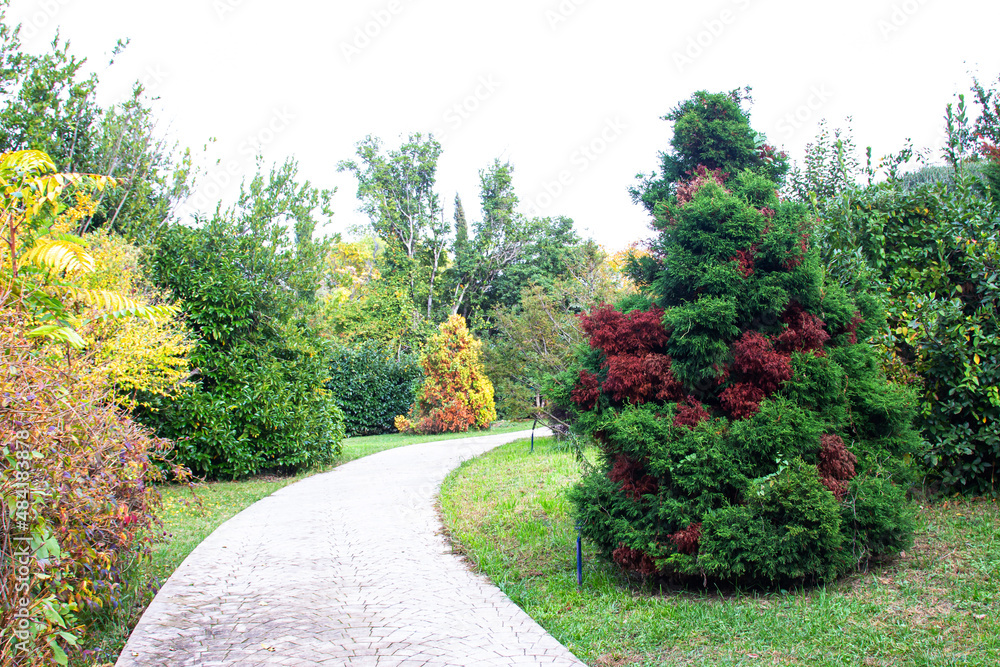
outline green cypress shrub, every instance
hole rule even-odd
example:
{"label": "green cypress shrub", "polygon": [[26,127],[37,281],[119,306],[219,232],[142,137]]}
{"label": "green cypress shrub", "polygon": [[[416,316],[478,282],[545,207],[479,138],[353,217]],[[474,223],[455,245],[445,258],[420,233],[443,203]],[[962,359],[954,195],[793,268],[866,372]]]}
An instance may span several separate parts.
{"label": "green cypress shrub", "polygon": [[[912,543],[913,519],[904,491],[917,475],[911,464],[921,442],[911,425],[915,399],[911,392],[886,380],[868,341],[884,317],[873,299],[854,301],[846,291],[828,282],[809,240],[814,220],[803,205],[780,200],[777,193],[786,160],[752,131],[738,96],[701,92],[666,117],[675,122],[674,152],[664,158],[664,177],[648,176],[635,196],[654,213],[651,255],[631,267],[638,284],[646,285],[641,296],[617,308],[606,305],[581,318],[590,346],[578,355],[576,367],[555,380],[554,399],[576,415],[576,428],[593,436],[602,448],[602,461],[571,494],[585,534],[609,558],[627,570],[643,574],[762,584],[827,581],[861,562],[894,555]],[[680,164],[690,169],[671,184],[664,181]]]}

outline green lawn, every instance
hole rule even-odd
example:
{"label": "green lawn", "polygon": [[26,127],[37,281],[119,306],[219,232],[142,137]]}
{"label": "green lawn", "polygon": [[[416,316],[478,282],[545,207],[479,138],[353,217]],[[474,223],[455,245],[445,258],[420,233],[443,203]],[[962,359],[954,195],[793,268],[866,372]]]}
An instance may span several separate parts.
{"label": "green lawn", "polygon": [[333,464],[324,468],[286,477],[259,477],[243,481],[201,483],[193,487],[170,485],[161,488],[162,505],[160,513],[166,538],[154,545],[150,561],[144,564],[134,583],[136,588],[129,612],[114,615],[101,626],[92,644],[97,646],[96,663],[91,658],[77,664],[86,665],[113,662],[156,590],[181,563],[194,548],[220,525],[247,507],[281,488],[312,474],[325,471],[347,462],[388,449],[436,440],[452,439],[513,432],[532,428],[532,422],[498,422],[488,430],[438,435],[411,435],[395,434],[349,438],[344,441],[342,453]]}
{"label": "green lawn", "polygon": [[638,581],[626,581],[614,567],[601,563],[585,543],[584,587],[577,589],[575,570],[575,532],[564,490],[578,479],[580,467],[571,454],[546,439],[538,442],[533,455],[523,442],[503,446],[461,466],[446,479],[441,501],[446,524],[458,549],[542,625],[587,663],[594,666],[659,665],[947,666],[968,665],[995,667],[1000,661],[1000,508],[995,501],[958,499],[920,506],[916,546],[894,563],[860,573],[823,588],[766,593],[705,590],[654,590]]}

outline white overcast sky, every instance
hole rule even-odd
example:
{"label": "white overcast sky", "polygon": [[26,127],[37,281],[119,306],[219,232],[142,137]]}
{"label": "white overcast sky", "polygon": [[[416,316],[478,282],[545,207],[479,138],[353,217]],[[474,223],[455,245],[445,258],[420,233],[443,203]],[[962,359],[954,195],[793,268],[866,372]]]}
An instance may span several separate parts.
{"label": "white overcast sky", "polygon": [[[407,132],[436,132],[444,146],[438,174],[438,187],[450,219],[453,196],[459,192],[470,216],[478,213],[478,172],[498,157],[515,165],[515,185],[525,213],[571,216],[582,231],[614,250],[648,235],[647,217],[626,193],[636,174],[657,167],[656,153],[669,145],[670,127],[659,118],[696,90],[724,91],[750,84],[753,89],[752,125],[798,160],[822,117],[837,127],[852,115],[855,140],[878,156],[899,150],[907,139],[940,152],[945,104],[970,88],[973,74],[988,83],[1000,76],[1000,50],[996,42],[1000,4],[989,0],[712,0],[697,2],[618,0],[374,0],[370,1],[236,0],[12,0],[7,22],[21,22],[25,50],[43,52],[57,30],[101,73],[101,102],[111,103],[139,79],[157,99],[162,129],[182,145],[199,150],[214,136],[205,162],[223,161],[202,177],[202,193],[192,202],[210,210],[214,184],[251,175],[258,143],[268,163],[295,156],[302,176],[322,187],[336,187],[334,232],[365,221],[357,211],[354,177],[336,172],[337,161],[354,157],[355,143],[370,133],[396,147]],[[104,67],[117,39],[132,43],[111,69]]]}

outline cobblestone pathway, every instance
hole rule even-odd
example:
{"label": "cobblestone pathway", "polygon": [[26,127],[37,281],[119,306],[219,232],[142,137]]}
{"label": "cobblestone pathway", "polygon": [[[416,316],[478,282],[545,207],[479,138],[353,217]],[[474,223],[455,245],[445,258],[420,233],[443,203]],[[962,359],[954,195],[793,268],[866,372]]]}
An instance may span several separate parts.
{"label": "cobblestone pathway", "polygon": [[442,480],[459,462],[527,434],[523,432],[412,445],[363,458],[281,489],[228,521],[196,548],[161,589],[138,624],[116,665],[151,667],[293,665],[419,665],[434,666],[583,665],[481,575],[473,574],[447,544],[433,503]]}

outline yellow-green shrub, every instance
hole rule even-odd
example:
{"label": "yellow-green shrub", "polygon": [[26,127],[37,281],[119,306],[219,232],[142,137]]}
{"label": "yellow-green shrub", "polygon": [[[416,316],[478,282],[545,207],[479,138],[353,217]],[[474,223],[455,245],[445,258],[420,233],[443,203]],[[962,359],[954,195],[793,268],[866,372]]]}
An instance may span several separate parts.
{"label": "yellow-green shrub", "polygon": [[461,432],[473,427],[486,428],[496,419],[493,386],[483,369],[480,357],[481,343],[471,335],[462,316],[453,314],[429,340],[421,360],[425,375],[424,384],[418,391],[416,404],[409,419],[396,419],[396,428],[421,433]]}

